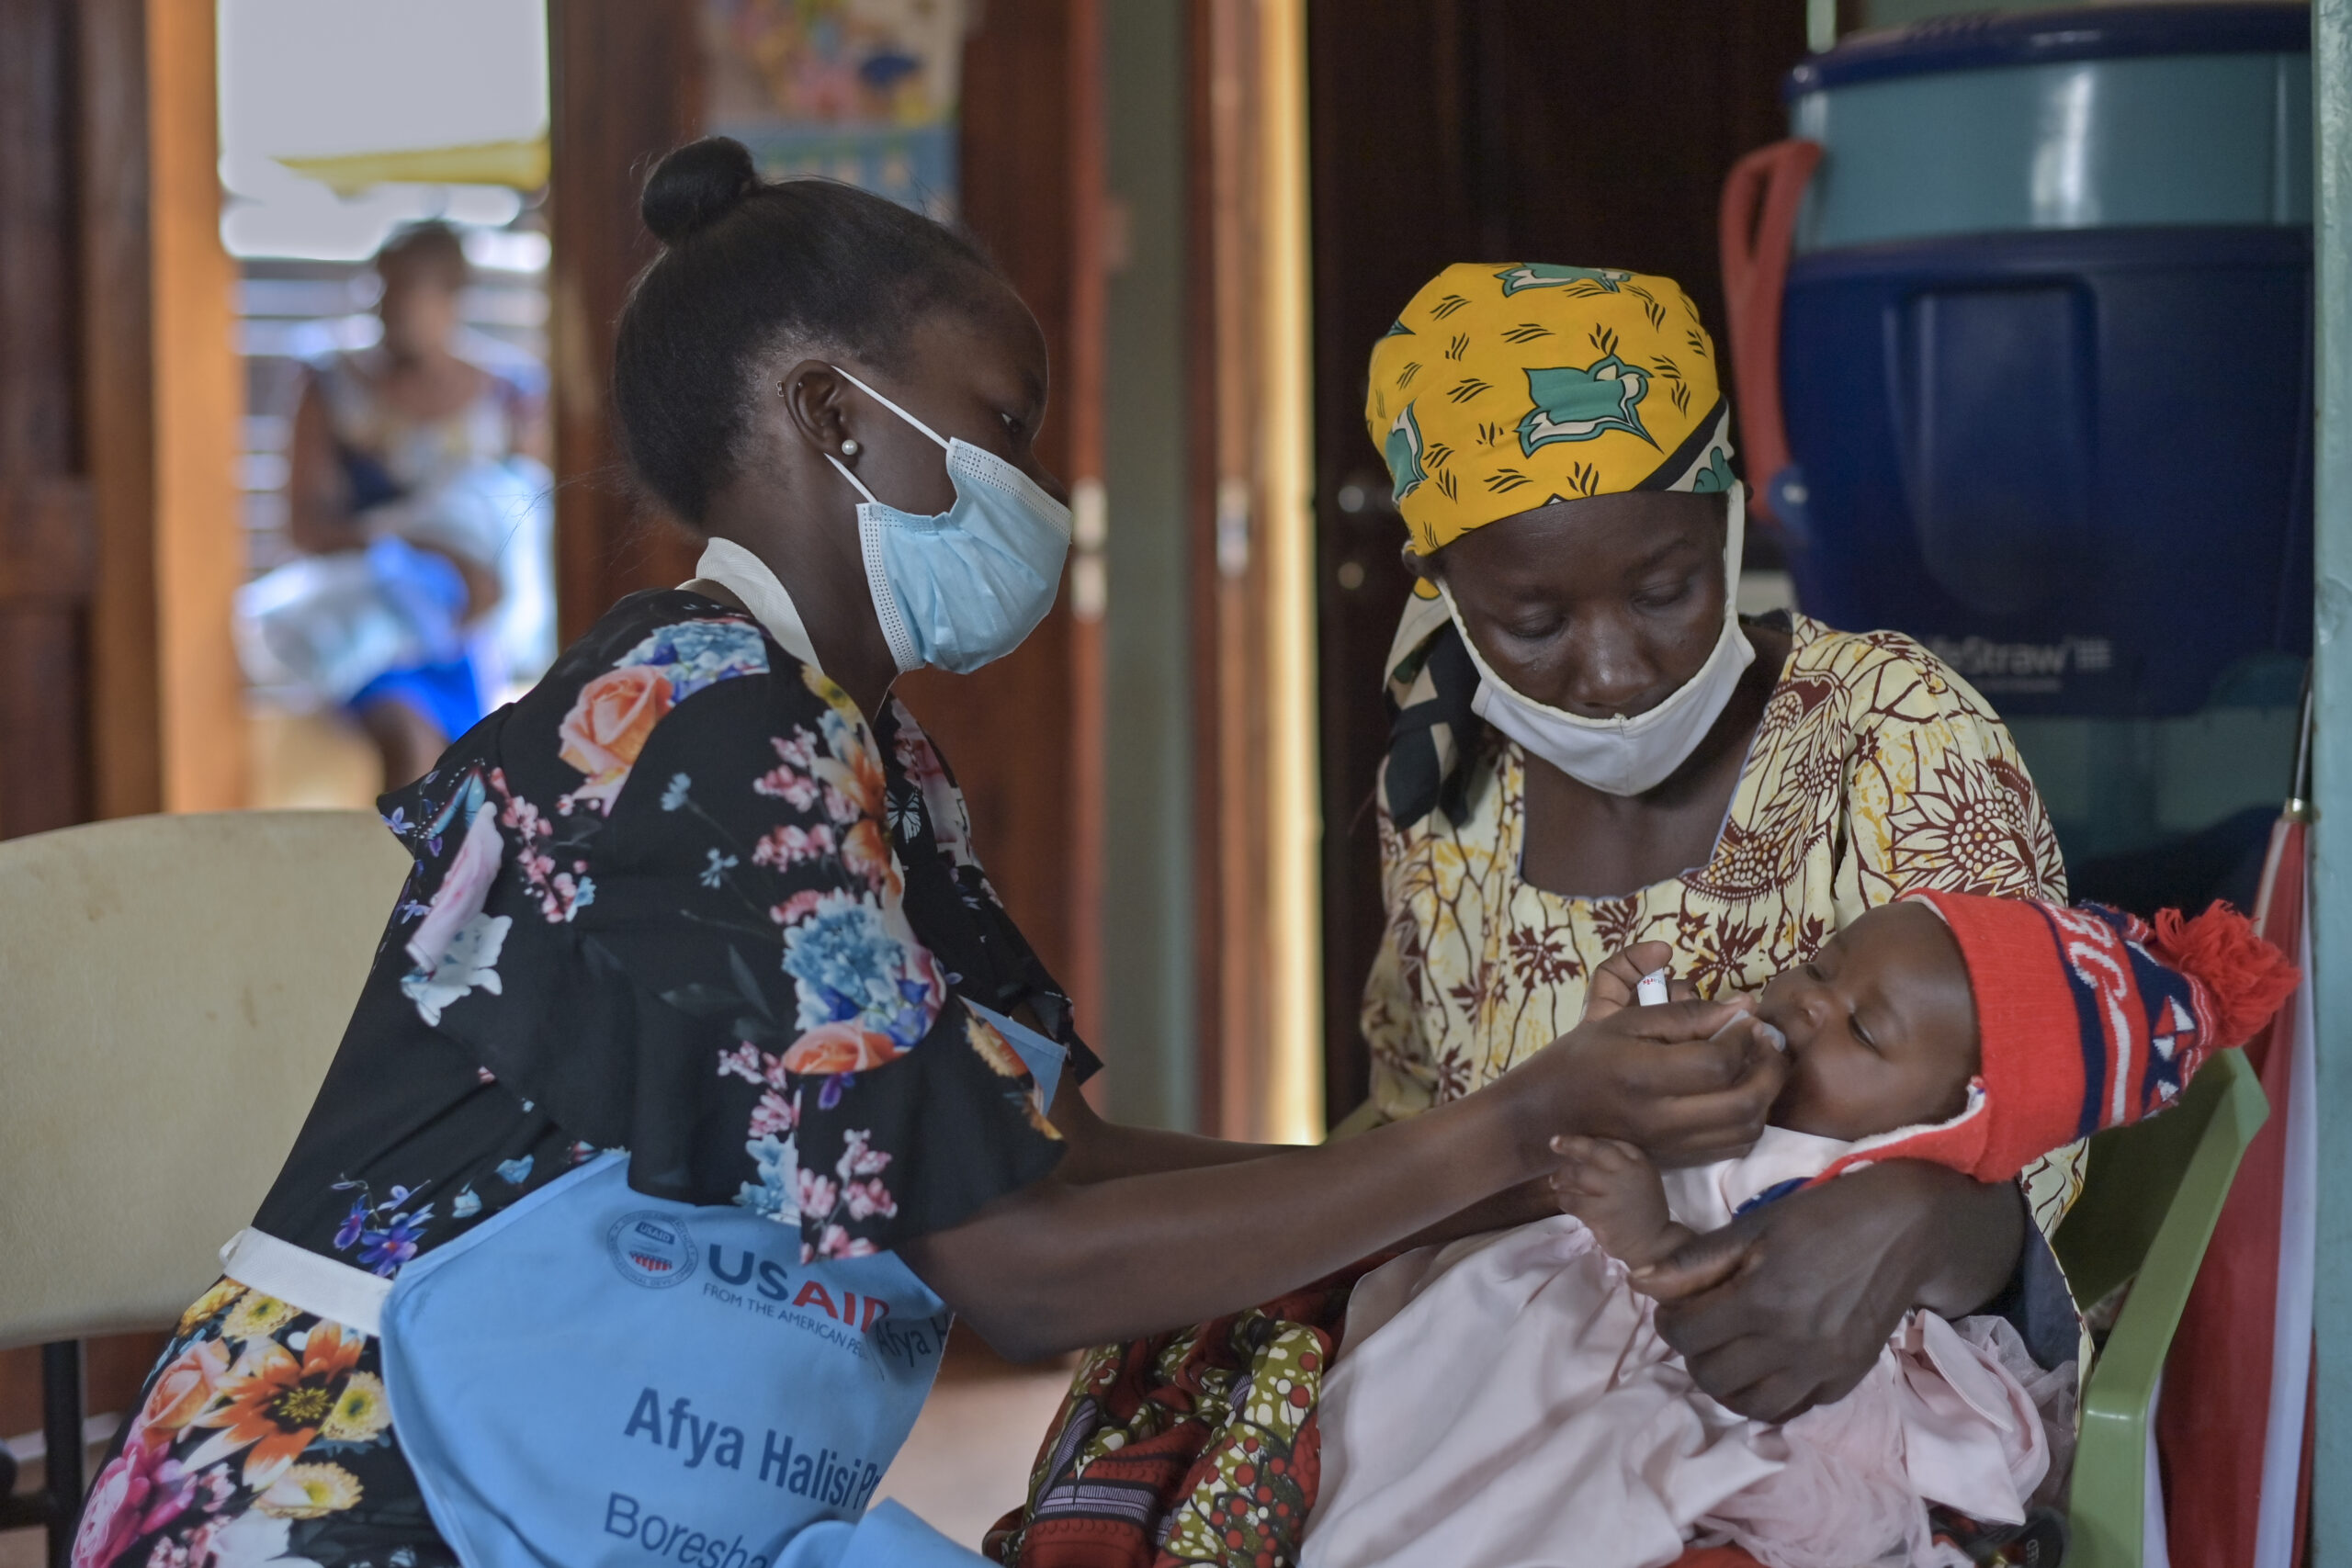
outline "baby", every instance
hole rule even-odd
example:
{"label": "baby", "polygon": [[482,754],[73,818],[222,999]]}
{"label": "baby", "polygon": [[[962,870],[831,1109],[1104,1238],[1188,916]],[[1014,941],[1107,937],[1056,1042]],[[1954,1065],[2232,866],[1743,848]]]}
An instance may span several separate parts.
{"label": "baby", "polygon": [[[1981,1059],[1978,1022],[1969,976],[1951,930],[1927,901],[1907,900],[1872,909],[1830,938],[1813,961],[1768,981],[1755,1012],[1789,1057],[1788,1075],[1762,1140],[1744,1159],[1673,1174],[1676,1185],[1754,1181],[1760,1169],[1786,1167],[1791,1179],[1817,1176],[1825,1159],[1871,1137],[1948,1122],[1963,1112]],[[1674,1218],[1666,1179],[1632,1144],[1570,1137],[1557,1144],[1565,1163],[1551,1185],[1563,1211],[1582,1220],[1608,1253],[1633,1269],[1634,1280],[1692,1238],[1693,1229]],[[1641,975],[1630,951],[1615,955],[1596,969],[1586,1016],[1617,1012],[1657,977]],[[1695,1190],[1684,1191],[1685,1208],[1702,1203]]]}
{"label": "baby", "polygon": [[[1926,1504],[1938,1502],[1976,1519],[2017,1523],[2052,1472],[2052,1437],[2070,1441],[2073,1365],[2044,1373],[2004,1319],[1907,1314],[1863,1382],[1845,1398],[1778,1426],[1742,1418],[1707,1397],[1656,1331],[1643,1272],[1691,1237],[1758,1203],[1883,1158],[1926,1158],[1995,1182],[2100,1127],[2132,1121],[2168,1104],[2213,1049],[2244,1043],[2294,987],[2295,970],[2221,905],[2191,922],[2168,910],[2154,925],[2106,909],[1927,893],[1868,912],[1830,940],[1812,962],[1770,981],[1755,1010],[1785,1044],[1789,1073],[1762,1138],[1739,1160],[1664,1173],[1626,1143],[1563,1139],[1559,1218],[1404,1255],[1359,1284],[1321,1413],[1323,1490],[1302,1546],[1302,1568],[1441,1564],[1453,1568],[1639,1568],[1673,1562],[1692,1539],[1732,1541],[1771,1568],[1911,1563],[1965,1568],[1966,1559],[1931,1538]],[[1642,968],[1628,952],[1596,971],[1589,1013],[1636,1005]]]}

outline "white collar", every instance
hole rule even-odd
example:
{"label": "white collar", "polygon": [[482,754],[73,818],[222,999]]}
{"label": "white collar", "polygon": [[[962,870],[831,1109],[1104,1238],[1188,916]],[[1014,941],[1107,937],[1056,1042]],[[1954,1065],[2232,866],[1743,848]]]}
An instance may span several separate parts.
{"label": "white collar", "polygon": [[787,591],[764,561],[744,547],[723,537],[711,536],[695,567],[695,578],[679,586],[691,592],[698,582],[710,582],[729,590],[786,651],[821,673],[821,668],[800,617]]}
{"label": "white collar", "polygon": [[1726,1224],[1750,1201],[1786,1182],[1809,1179],[1820,1174],[1855,1145],[1849,1143],[1768,1124],[1751,1151],[1736,1159],[1663,1172],[1669,1209],[1676,1219],[1694,1230],[1713,1230]]}

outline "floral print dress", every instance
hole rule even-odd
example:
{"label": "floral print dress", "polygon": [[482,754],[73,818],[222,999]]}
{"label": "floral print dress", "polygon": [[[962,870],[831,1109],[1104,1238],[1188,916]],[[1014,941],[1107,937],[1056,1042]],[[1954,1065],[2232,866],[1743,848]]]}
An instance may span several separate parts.
{"label": "floral print dress", "polygon": [[[872,718],[739,610],[675,590],[625,599],[526,695],[467,733],[424,779],[383,799],[387,823],[415,859],[337,1056],[292,1153],[254,1222],[261,1232],[387,1278],[604,1149],[627,1149],[630,1185],[659,1199],[745,1207],[799,1231],[803,1258],[867,1255],[948,1225],[1051,1171],[1062,1152],[1019,1055],[965,1000],[1030,1019],[1069,1049],[1074,1081],[1096,1065],[1071,1030],[1069,1003],[1003,911],[973,854],[965,803],[929,739],[895,701]],[[432,1568],[456,1560],[431,1523],[393,1427],[374,1339],[224,1279],[188,1308],[92,1490],[73,1550],[74,1568],[227,1568],[263,1563],[345,1568]]]}

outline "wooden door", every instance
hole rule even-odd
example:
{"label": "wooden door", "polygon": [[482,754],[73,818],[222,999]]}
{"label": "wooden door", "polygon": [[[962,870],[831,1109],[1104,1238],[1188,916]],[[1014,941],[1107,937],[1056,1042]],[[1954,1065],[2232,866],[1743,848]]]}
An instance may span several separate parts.
{"label": "wooden door", "polygon": [[86,447],[78,423],[83,378],[73,310],[81,252],[74,220],[78,177],[73,7],[63,0],[0,0],[0,660],[13,674],[0,685],[0,837],[85,821],[91,814],[88,619],[96,560]]}
{"label": "wooden door", "polygon": [[1324,1131],[1319,929],[1316,915],[1317,816],[1308,367],[1304,17],[1302,0],[1204,0],[1193,7],[1189,70],[1192,380],[1193,586],[1197,950],[1202,974],[1199,1104],[1204,1129],[1230,1138],[1310,1142]]}
{"label": "wooden door", "polygon": [[0,684],[0,837],[41,830],[103,816],[237,807],[243,800],[242,682],[233,658],[229,608],[245,560],[232,471],[243,397],[231,326],[233,273],[220,243],[212,30],[209,10],[155,0],[0,0],[0,653],[12,675]]}
{"label": "wooden door", "polygon": [[690,577],[698,548],[688,536],[636,494],[626,470],[607,398],[616,327],[630,280],[657,253],[658,245],[638,217],[642,181],[663,152],[699,134],[698,0],[551,0],[548,9],[550,65],[549,347],[556,501],[558,620],[562,642],[582,635],[618,598],[643,589],[671,586]]}
{"label": "wooden door", "polygon": [[[0,839],[55,829],[101,817],[241,806],[245,744],[229,615],[245,554],[232,472],[243,398],[231,324],[233,273],[220,244],[211,8],[167,0],[0,0]],[[162,1337],[132,1334],[93,1342],[85,1364],[88,1410],[117,1413],[135,1397]],[[0,1351],[0,1436],[17,1436],[41,1425],[38,1352]]]}
{"label": "wooden door", "polygon": [[1417,288],[1444,265],[1463,260],[1539,261],[1619,266],[1673,276],[1691,293],[1721,345],[1724,314],[1716,251],[1715,204],[1723,177],[1739,154],[1785,133],[1778,86],[1806,42],[1804,0],[1652,0],[1640,6],[1515,5],[1506,0],[1309,0],[1314,204],[1316,504],[1322,777],[1325,1065],[1328,1105],[1335,1117],[1363,1100],[1369,1066],[1358,1024],[1361,993],[1385,924],[1372,798],[1386,734],[1381,668],[1408,588],[1388,478],[1362,423],[1370,347]]}
{"label": "wooden door", "polygon": [[[12,674],[0,687],[0,838],[85,821],[91,814],[88,618],[96,561],[85,444],[78,422],[82,377],[72,310],[80,251],[73,218],[76,187],[73,27],[68,0],[0,0],[0,661]],[[40,1352],[24,1347],[0,1352],[0,1437],[40,1430],[43,1422]]]}

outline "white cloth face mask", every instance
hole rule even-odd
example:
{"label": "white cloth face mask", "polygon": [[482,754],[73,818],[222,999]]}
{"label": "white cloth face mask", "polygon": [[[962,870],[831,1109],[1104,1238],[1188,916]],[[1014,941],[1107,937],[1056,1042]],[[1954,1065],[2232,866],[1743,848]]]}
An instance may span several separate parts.
{"label": "white cloth face mask", "polygon": [[850,468],[829,452],[828,459],[865,500],[856,509],[869,591],[885,637],[901,673],[927,665],[967,673],[1012,651],[1046,615],[1056,598],[1072,533],[1071,511],[1012,464],[959,438],[950,441],[850,373],[834,367],[845,378],[944,449],[956,500],[945,513],[912,514],[879,502]]}
{"label": "white cloth face mask", "polygon": [[1688,760],[1722,714],[1756,652],[1739,626],[1736,601],[1744,544],[1744,488],[1736,481],[1727,491],[1724,622],[1716,644],[1699,671],[1657,705],[1639,715],[1595,720],[1537,703],[1510,687],[1488,667],[1442,581],[1440,592],[1481,679],[1472,710],[1529,752],[1590,787],[1620,796],[1638,795],[1663,782]]}

